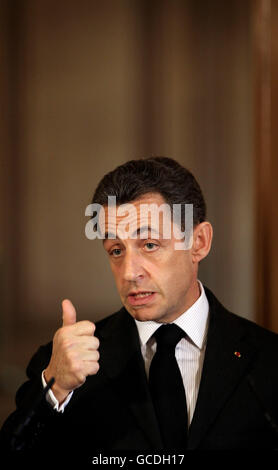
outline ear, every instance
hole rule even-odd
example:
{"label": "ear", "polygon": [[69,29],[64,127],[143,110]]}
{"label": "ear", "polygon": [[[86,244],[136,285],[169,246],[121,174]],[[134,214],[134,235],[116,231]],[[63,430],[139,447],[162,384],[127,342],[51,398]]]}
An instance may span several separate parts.
{"label": "ear", "polygon": [[192,259],[193,263],[197,263],[207,256],[210,250],[212,241],[213,234],[213,230],[212,225],[206,221],[199,224],[194,228],[193,237],[193,244],[191,249]]}

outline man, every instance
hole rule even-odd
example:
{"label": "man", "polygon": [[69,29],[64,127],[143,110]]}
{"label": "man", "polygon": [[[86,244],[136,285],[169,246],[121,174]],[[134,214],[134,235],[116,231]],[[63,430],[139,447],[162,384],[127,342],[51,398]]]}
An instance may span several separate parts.
{"label": "man", "polygon": [[[278,373],[276,365],[278,350],[277,335],[227,311],[198,279],[198,265],[209,253],[212,240],[212,226],[206,219],[206,207],[200,187],[191,173],[173,160],[165,157],[158,157],[127,162],[106,175],[98,185],[92,202],[104,208],[104,220],[102,225],[103,245],[108,257],[123,306],[120,311],[94,324],[90,321],[77,321],[76,309],[68,299],[63,301],[63,325],[54,336],[53,342],[40,348],[31,361],[27,369],[29,380],[17,392],[17,409],[7,420],[2,429],[1,439],[5,446],[14,449],[38,449],[44,452],[63,452],[91,457],[99,450],[112,451],[141,451],[203,449],[275,449],[278,445],[277,423],[278,411]],[[187,229],[182,210],[180,231],[176,231],[173,207],[193,204],[193,230],[190,236],[190,243],[183,249],[178,249],[181,234]],[[140,209],[153,205],[159,209],[164,203],[172,209],[168,227],[171,235],[167,237],[163,231],[162,212],[158,211],[159,216],[154,227],[147,213]],[[27,412],[53,377],[55,381],[52,387],[40,401],[30,417]],[[112,196],[117,198],[112,218],[108,202]],[[125,219],[128,202],[133,207],[127,224]],[[117,212],[120,206],[125,208]]]}

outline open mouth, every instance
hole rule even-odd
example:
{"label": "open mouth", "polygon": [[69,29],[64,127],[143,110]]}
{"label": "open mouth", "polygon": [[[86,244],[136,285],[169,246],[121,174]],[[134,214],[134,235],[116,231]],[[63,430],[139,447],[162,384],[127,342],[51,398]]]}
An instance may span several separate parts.
{"label": "open mouth", "polygon": [[149,302],[155,297],[156,293],[151,291],[143,291],[141,292],[128,294],[128,302],[132,305],[144,305]]}

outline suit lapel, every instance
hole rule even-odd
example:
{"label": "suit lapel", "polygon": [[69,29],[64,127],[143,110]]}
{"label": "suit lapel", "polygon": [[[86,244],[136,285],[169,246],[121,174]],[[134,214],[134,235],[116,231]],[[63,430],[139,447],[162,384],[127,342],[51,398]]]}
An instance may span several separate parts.
{"label": "suit lapel", "polygon": [[[221,305],[210,291],[206,289],[210,307],[210,317],[205,357],[201,381],[195,411],[189,431],[188,449],[196,449],[211,427],[227,401],[246,372],[256,352],[256,348],[252,341],[247,338],[245,332],[244,321],[231,314]],[[103,374],[111,380],[111,386],[118,395],[120,401],[124,401],[148,440],[152,449],[162,449],[161,437],[150,396],[145,371],[144,363],[141,352],[137,328],[133,319],[123,307],[117,315],[113,315],[97,335],[100,340],[100,366]]]}
{"label": "suit lapel", "polygon": [[200,443],[200,442],[216,419],[218,414],[224,406],[246,371],[248,366],[253,358],[255,353],[254,345],[245,337],[244,321],[240,322],[237,317],[227,312],[210,291],[206,288],[206,294],[208,298],[210,306],[210,319],[205,357],[202,375],[197,402],[192,422],[189,431],[189,441],[188,445],[189,449],[195,449]]}
{"label": "suit lapel", "polygon": [[137,328],[133,319],[123,307],[111,320],[99,334],[100,344],[100,366],[103,372],[111,381],[111,385],[119,396],[119,400],[124,401],[133,415],[138,425],[142,430],[150,443],[150,447],[158,449],[162,448],[160,433],[157,422],[149,391],[143,358],[141,352]]}

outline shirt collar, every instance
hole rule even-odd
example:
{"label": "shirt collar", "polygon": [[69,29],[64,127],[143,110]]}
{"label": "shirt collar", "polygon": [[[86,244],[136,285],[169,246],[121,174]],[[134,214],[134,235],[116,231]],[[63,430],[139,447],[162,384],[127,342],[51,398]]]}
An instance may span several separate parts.
{"label": "shirt collar", "polygon": [[[202,282],[198,281],[200,289],[200,295],[194,304],[173,322],[179,326],[199,349],[202,349],[205,343],[206,338],[208,314],[209,312],[209,305]],[[141,345],[145,345],[154,333],[162,324],[154,321],[147,321],[143,322],[135,320],[140,339]]]}

